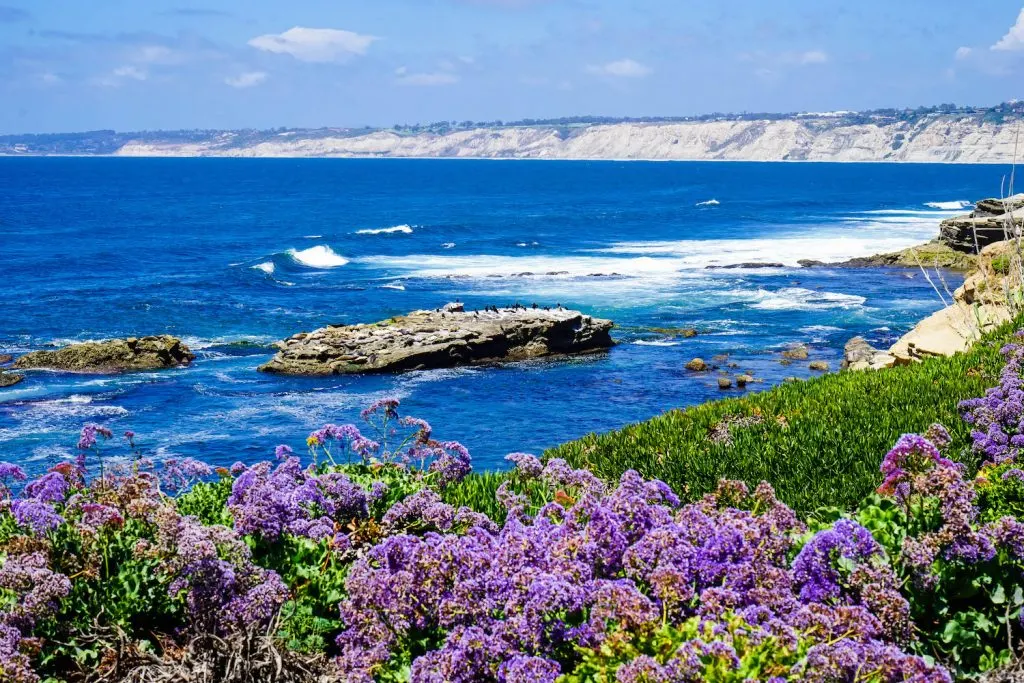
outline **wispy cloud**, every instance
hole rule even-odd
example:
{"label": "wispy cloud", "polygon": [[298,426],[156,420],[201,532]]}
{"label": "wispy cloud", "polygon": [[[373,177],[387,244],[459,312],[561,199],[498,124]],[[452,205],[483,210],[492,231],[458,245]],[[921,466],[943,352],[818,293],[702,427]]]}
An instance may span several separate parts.
{"label": "wispy cloud", "polygon": [[233,77],[229,77],[224,80],[225,83],[233,88],[242,89],[254,87],[259,85],[266,81],[268,76],[265,72],[257,71],[245,72]]}
{"label": "wispy cloud", "polygon": [[426,87],[451,85],[459,82],[460,79],[458,75],[449,71],[442,71],[410,73],[407,68],[403,66],[395,70],[396,81],[399,85],[410,86],[421,86]]}
{"label": "wispy cloud", "polygon": [[973,53],[973,49],[970,47],[962,46],[957,49],[953,57],[958,60],[963,60],[969,58]]}
{"label": "wispy cloud", "polygon": [[31,15],[28,11],[21,8],[3,5],[0,5],[0,23],[11,23],[30,20]]}
{"label": "wispy cloud", "polygon": [[991,46],[991,49],[997,51],[1019,51],[1024,50],[1024,9],[1022,9],[1015,23],[1003,37],[998,42]]}
{"label": "wispy cloud", "polygon": [[133,65],[123,65],[114,69],[108,73],[93,79],[92,82],[96,85],[103,87],[115,88],[120,87],[128,82],[135,81],[139,82],[148,80],[149,73],[145,70]]}
{"label": "wispy cloud", "polygon": [[828,54],[820,50],[812,50],[800,53],[793,56],[794,63],[801,65],[823,64],[828,62],[829,58]]}
{"label": "wispy cloud", "polygon": [[587,72],[597,75],[625,78],[642,78],[652,74],[652,68],[632,59],[628,58],[599,65],[591,65],[586,68]]}
{"label": "wispy cloud", "polygon": [[287,54],[301,61],[323,63],[344,61],[354,56],[365,55],[372,43],[380,39],[374,36],[360,34],[345,30],[318,28],[294,27],[280,34],[268,34],[256,37],[248,41],[249,45],[263,51],[279,54]]}

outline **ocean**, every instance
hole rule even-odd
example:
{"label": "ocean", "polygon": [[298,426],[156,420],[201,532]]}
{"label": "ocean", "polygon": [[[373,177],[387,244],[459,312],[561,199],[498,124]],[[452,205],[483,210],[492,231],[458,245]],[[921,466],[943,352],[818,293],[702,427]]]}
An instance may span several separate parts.
{"label": "ocean", "polygon": [[[142,448],[154,457],[194,456],[218,465],[266,459],[280,442],[301,450],[307,433],[325,423],[358,423],[360,408],[387,394],[401,398],[404,413],[430,420],[438,437],[465,443],[477,469],[501,468],[509,451],[536,452],[588,433],[611,430],[662,412],[741,392],[718,390],[715,375],[686,372],[687,360],[724,355],[762,381],[748,390],[764,389],[790,376],[809,377],[806,363],[780,366],[778,350],[799,341],[837,370],[845,341],[857,334],[886,346],[942,303],[920,270],[801,268],[798,259],[832,261],[897,249],[935,237],[939,221],[979,198],[998,194],[1003,167],[947,165],[590,162],[434,160],[0,158],[0,353],[16,354],[90,339],[168,333],[182,337],[199,356],[191,368],[107,376],[30,372],[23,383],[0,391],[0,458],[37,470],[73,455],[78,430],[88,421],[137,433]],[[296,378],[262,375],[255,368],[270,357],[269,342],[328,324],[367,322],[459,299],[471,307],[512,304],[562,305],[614,320],[617,345],[607,355],[366,377]],[[784,267],[714,271],[706,266],[747,262],[782,263]],[[700,335],[684,339],[671,329],[698,328]],[[960,278],[944,276],[950,290]]]}

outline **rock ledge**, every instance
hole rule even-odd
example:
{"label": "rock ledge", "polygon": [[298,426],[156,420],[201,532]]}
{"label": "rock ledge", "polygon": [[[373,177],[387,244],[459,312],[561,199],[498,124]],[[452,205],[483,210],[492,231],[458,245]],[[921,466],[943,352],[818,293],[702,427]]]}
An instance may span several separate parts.
{"label": "rock ledge", "polygon": [[19,357],[13,367],[19,369],[49,369],[73,372],[96,373],[160,369],[189,364],[195,357],[187,346],[177,337],[162,335],[73,344],[54,351],[35,351]]}
{"label": "rock ledge", "polygon": [[307,333],[300,333],[275,344],[278,352],[273,359],[259,368],[262,372],[314,376],[419,370],[601,351],[614,345],[609,333],[614,323],[565,309],[531,309],[520,307],[467,312],[457,303],[435,311],[418,311],[377,323],[326,327]]}

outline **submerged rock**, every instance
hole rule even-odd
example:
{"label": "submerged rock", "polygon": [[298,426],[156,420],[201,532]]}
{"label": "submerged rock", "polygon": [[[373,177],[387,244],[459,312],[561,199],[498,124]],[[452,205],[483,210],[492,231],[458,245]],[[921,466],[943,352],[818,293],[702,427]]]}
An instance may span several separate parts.
{"label": "submerged rock", "polygon": [[808,347],[803,344],[797,344],[783,351],[782,354],[783,358],[791,360],[806,360],[809,354]]}
{"label": "submerged rock", "polygon": [[87,342],[70,345],[54,351],[36,351],[23,355],[16,360],[13,367],[20,369],[46,369],[94,373],[160,369],[189,364],[195,357],[187,346],[178,338],[167,335],[137,338],[115,339],[99,342]]}
{"label": "submerged rock", "polygon": [[499,361],[512,361],[556,355],[580,354],[601,351],[614,345],[609,333],[613,325],[611,321],[592,317],[579,312],[560,308],[550,310],[520,307],[467,312],[456,306],[446,306],[444,310],[415,312],[377,323],[326,327],[307,333],[300,333],[275,344],[278,351],[273,359],[259,368],[262,372],[314,376],[401,371],[451,367]]}
{"label": "submerged rock", "polygon": [[0,365],[10,364],[13,360],[13,356],[8,354],[0,354]]}

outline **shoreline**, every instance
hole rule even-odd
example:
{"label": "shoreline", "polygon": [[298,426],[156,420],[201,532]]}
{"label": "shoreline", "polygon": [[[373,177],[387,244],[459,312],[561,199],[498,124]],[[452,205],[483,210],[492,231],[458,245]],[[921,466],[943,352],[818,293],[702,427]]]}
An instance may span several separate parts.
{"label": "shoreline", "polygon": [[213,154],[11,154],[0,153],[0,159],[41,159],[45,158],[104,159],[220,159],[243,160],[324,160],[435,161],[547,162],[646,163],[691,163],[804,164],[878,165],[925,166],[933,165],[952,166],[987,166],[1010,165],[1010,161],[933,161],[876,159],[868,160],[794,159],[742,159],[696,158],[679,159],[622,157],[504,157],[482,156],[403,156],[339,155],[247,155]]}

